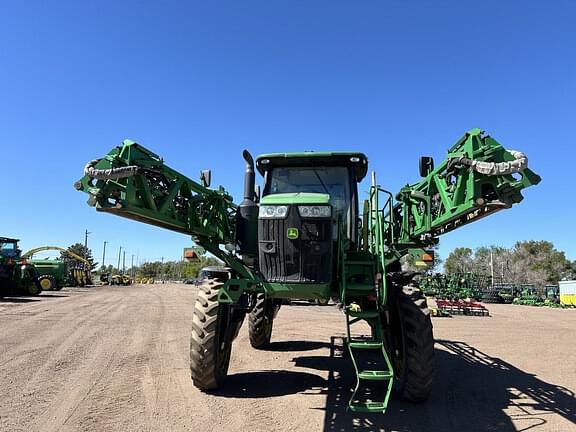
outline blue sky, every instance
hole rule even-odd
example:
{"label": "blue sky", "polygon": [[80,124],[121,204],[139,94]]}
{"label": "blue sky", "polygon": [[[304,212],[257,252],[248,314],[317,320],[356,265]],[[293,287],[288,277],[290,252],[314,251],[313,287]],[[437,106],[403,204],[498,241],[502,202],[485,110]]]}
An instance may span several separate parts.
{"label": "blue sky", "polygon": [[90,230],[89,245],[100,262],[103,241],[109,241],[107,263],[115,263],[120,246],[141,260],[178,259],[190,240],[183,235],[96,212],[85,204],[86,196],[72,189],[86,161],[102,155],[128,137],[161,154],[169,165],[195,179],[200,169],[212,168],[214,185],[223,184],[240,201],[243,166],[240,152],[246,147],[254,154],[275,151],[318,150],[357,150],[365,152],[382,185],[393,192],[417,178],[417,157],[428,153],[440,161],[448,148],[468,129],[481,127],[507,147],[527,153],[531,168],[544,178],[541,184],[525,191],[522,204],[442,237],[440,254],[445,257],[455,246],[512,245],[516,240],[547,239],[576,260],[576,237],[572,228],[575,212],[571,172],[575,154],[572,133],[576,111],[576,6],[572,1],[435,1],[247,1],[215,2],[171,1],[63,1],[4,1],[0,3],[0,140],[3,194],[0,204],[0,235],[21,237],[23,250],[45,244],[64,246],[83,240],[84,230]]}

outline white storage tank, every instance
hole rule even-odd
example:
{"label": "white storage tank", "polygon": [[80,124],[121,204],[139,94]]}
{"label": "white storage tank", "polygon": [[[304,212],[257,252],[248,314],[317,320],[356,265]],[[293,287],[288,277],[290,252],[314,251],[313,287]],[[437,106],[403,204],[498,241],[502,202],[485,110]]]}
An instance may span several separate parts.
{"label": "white storage tank", "polygon": [[560,301],[561,304],[566,305],[576,306],[576,280],[569,281],[559,281],[559,285]]}

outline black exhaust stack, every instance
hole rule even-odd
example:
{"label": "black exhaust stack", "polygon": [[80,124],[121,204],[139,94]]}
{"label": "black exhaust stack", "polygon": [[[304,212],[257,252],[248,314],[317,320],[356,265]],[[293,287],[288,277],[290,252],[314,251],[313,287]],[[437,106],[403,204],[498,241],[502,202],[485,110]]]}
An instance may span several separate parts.
{"label": "black exhaust stack", "polygon": [[242,154],[246,162],[246,167],[244,185],[244,198],[238,207],[237,214],[236,239],[236,243],[238,253],[243,256],[243,259],[256,257],[258,253],[258,207],[254,200],[255,194],[255,183],[254,160],[250,153],[245,149]]}

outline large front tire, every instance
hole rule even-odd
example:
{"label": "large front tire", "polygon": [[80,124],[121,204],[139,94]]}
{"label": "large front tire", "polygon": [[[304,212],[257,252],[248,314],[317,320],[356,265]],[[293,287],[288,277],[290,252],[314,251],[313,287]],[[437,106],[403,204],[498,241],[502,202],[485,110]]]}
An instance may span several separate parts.
{"label": "large front tire", "polygon": [[266,299],[265,294],[261,293],[256,295],[256,301],[254,307],[249,315],[249,338],[251,346],[256,349],[265,349],[270,343],[274,318],[278,311],[279,306],[274,304],[272,300]]}
{"label": "large front tire", "polygon": [[199,288],[194,308],[190,347],[190,363],[191,375],[194,385],[202,391],[214,390],[220,387],[226,379],[231,355],[231,342],[226,342],[225,332],[226,312],[226,306],[218,304],[218,293],[223,284],[216,280],[206,280]]}
{"label": "large front tire", "polygon": [[394,366],[396,378],[396,389],[404,400],[415,402],[420,402],[429,398],[432,389],[434,370],[434,342],[430,310],[427,306],[426,298],[420,289],[411,285],[401,287],[393,298],[394,309],[391,314],[392,334],[392,361]]}

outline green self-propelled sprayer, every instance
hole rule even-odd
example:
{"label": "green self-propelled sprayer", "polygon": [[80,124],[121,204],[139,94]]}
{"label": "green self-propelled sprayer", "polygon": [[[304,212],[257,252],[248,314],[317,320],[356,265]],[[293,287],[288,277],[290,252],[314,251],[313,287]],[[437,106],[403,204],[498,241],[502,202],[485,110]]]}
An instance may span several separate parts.
{"label": "green self-propelled sprayer", "polygon": [[[446,160],[435,167],[431,157],[420,158],[421,181],[402,188],[396,196],[382,189],[373,174],[368,199],[360,206],[357,186],[368,173],[368,158],[359,152],[313,152],[264,154],[254,160],[246,150],[243,154],[246,165],[244,199],[236,205],[224,188],[210,189],[210,171],[202,171],[201,182],[196,182],[168,167],[160,157],[136,143],[126,140],[101,159],[89,162],[75,187],[89,195],[88,204],[99,210],[190,235],[194,242],[226,263],[228,270],[213,273],[199,288],[193,314],[190,348],[190,367],[194,385],[205,392],[223,386],[228,371],[232,344],[247,314],[251,346],[260,350],[269,344],[274,320],[284,299],[338,300],[344,312],[348,333],[347,345],[356,371],[357,383],[349,402],[349,410],[384,413],[394,381],[400,395],[407,400],[422,401],[430,395],[433,377],[433,338],[431,321],[425,298],[413,280],[414,273],[403,272],[399,259],[408,254],[425,261],[431,257],[427,250],[436,243],[438,236],[520,202],[522,189],[538,183],[541,179],[527,167],[527,157],[519,152],[505,150],[498,142],[476,128],[464,135],[448,152]],[[262,194],[255,187],[255,167],[264,179]],[[354,324],[362,322],[371,334],[361,336]],[[364,388],[381,386],[378,398]],[[379,361],[363,362],[363,356],[380,357]]]}

